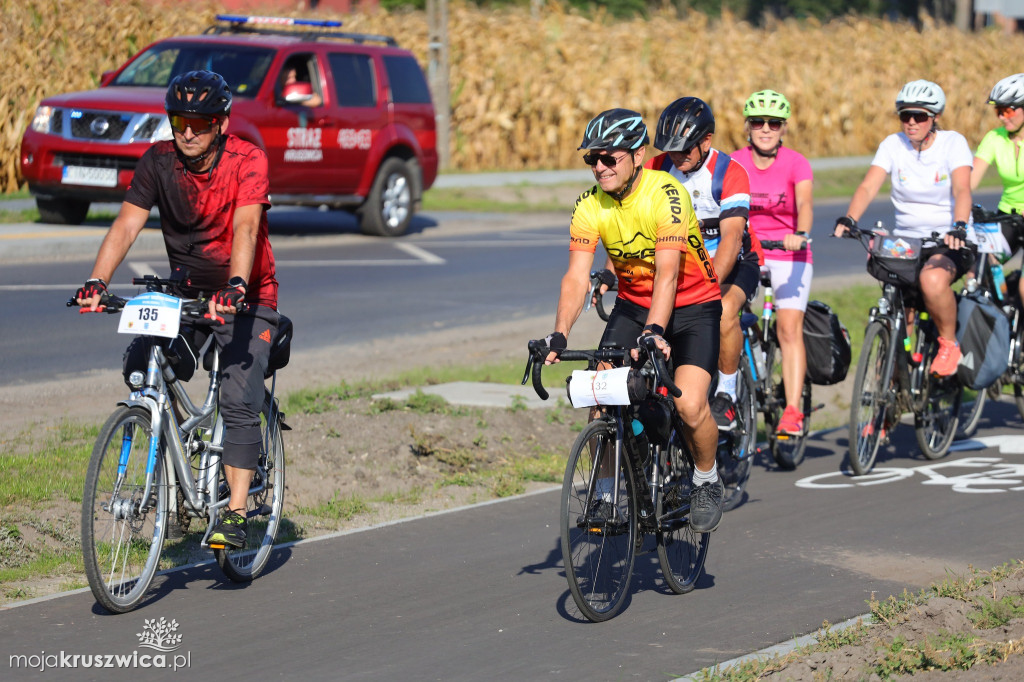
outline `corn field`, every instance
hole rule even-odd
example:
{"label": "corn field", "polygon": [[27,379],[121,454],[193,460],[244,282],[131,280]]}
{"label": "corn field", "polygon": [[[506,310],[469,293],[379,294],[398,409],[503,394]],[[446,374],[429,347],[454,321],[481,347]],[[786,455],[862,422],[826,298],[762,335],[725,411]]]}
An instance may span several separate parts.
{"label": "corn field", "polygon": [[[925,20],[920,31],[907,24],[851,17],[825,23],[787,21],[756,27],[728,16],[713,21],[699,13],[680,15],[669,9],[642,20],[616,21],[599,13],[585,16],[550,2],[535,16],[525,9],[484,10],[455,1],[449,9],[451,136],[451,171],[474,171],[579,167],[577,149],[586,121],[603,109],[619,106],[640,110],[652,129],[662,108],[681,95],[695,95],[711,103],[718,123],[715,146],[728,151],[744,145],[741,109],[747,94],[767,87],[786,93],[794,108],[786,143],[810,157],[871,154],[884,136],[899,129],[893,113],[895,93],[905,81],[922,78],[938,82],[948,95],[943,127],[963,133],[974,146],[997,121],[986,101],[991,86],[999,79],[1024,68],[1024,35],[1006,36],[996,31],[968,34]],[[0,86],[0,189],[8,193],[19,188],[18,157],[21,136],[43,97],[97,86],[100,76],[160,37],[201,32],[220,9],[217,2],[160,3],[137,0],[0,0],[0,44],[6,67]],[[346,30],[393,35],[428,67],[428,22],[423,12],[380,12],[316,18],[344,19]]]}

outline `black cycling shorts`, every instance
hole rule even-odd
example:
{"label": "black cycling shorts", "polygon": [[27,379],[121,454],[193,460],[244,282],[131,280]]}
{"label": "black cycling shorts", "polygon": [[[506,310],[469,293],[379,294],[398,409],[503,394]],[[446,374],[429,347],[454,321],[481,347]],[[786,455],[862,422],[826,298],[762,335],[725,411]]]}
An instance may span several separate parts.
{"label": "black cycling shorts", "polygon": [[[720,324],[722,313],[721,300],[681,307],[674,310],[664,336],[671,347],[671,356],[674,367],[689,365],[700,367],[714,377],[717,371],[720,341]],[[636,347],[638,337],[642,334],[650,309],[617,297],[599,346],[629,349]]]}
{"label": "black cycling shorts", "polygon": [[744,257],[737,261],[723,283],[737,286],[743,291],[745,299],[749,300],[753,297],[757,290],[760,280],[760,266],[757,259],[756,254],[750,254],[754,258]]}

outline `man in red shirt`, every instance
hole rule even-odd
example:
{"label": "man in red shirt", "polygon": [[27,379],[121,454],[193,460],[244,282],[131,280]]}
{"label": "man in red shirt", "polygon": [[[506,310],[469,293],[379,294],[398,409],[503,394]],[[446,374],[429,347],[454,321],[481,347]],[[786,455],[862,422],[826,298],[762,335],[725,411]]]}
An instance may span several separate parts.
{"label": "man in red shirt", "polygon": [[[226,133],[232,101],[231,89],[220,75],[209,71],[192,71],[173,78],[164,101],[173,132],[173,140],[155,143],[140,160],[122,206],[100,248],[90,277],[75,295],[81,307],[97,310],[108,283],[148,220],[152,207],[158,206],[165,245],[172,270],[181,269],[190,274],[183,295],[209,299],[209,317],[224,320],[209,330],[187,330],[170,344],[180,359],[176,368],[179,378],[188,380],[195,369],[193,357],[210,332],[221,350],[222,383],[219,402],[225,425],[222,459],[230,492],[228,508],[211,533],[209,542],[241,547],[245,544],[245,511],[248,492],[261,447],[260,411],[264,398],[264,379],[271,343],[279,322],[274,260],[269,241],[266,211],[270,204],[267,157],[259,147]],[[125,352],[124,371],[126,381],[133,370],[144,369],[149,354],[148,337],[138,337]],[[244,301],[247,312],[238,311]]]}

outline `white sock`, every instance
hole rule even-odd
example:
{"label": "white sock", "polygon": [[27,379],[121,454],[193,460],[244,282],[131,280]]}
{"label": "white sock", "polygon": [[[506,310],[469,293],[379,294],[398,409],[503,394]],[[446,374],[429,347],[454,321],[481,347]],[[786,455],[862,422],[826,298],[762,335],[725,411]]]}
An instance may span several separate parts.
{"label": "white sock", "polygon": [[735,402],[736,396],[736,390],[738,371],[731,374],[725,374],[719,371],[719,377],[718,381],[717,392],[728,394]]}
{"label": "white sock", "polygon": [[694,472],[692,478],[693,487],[697,487],[705,483],[713,483],[717,482],[719,478],[717,468],[713,466],[710,472],[703,472],[694,465]]}
{"label": "white sock", "polygon": [[612,491],[613,491],[614,479],[613,477],[603,477],[596,480],[595,491],[595,498],[608,502],[612,502],[613,498]]}

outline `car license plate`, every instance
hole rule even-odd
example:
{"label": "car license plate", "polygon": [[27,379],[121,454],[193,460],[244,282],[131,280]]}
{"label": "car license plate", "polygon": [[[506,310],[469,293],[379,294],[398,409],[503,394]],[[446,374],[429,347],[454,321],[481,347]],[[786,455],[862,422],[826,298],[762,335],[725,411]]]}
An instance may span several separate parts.
{"label": "car license plate", "polygon": [[62,183],[66,184],[70,184],[105,187],[117,187],[117,169],[113,168],[104,168],[73,166],[66,166],[63,168]]}

